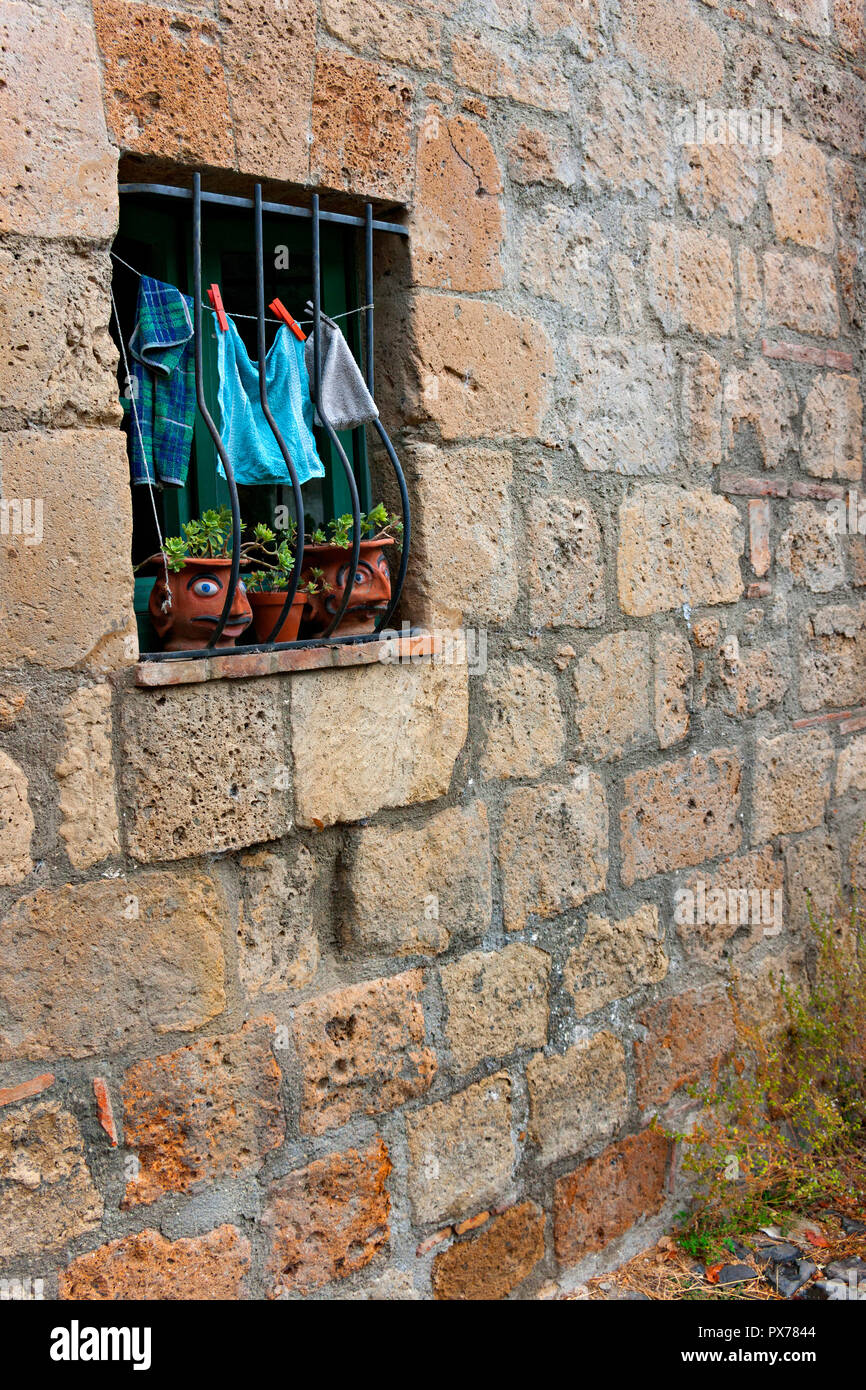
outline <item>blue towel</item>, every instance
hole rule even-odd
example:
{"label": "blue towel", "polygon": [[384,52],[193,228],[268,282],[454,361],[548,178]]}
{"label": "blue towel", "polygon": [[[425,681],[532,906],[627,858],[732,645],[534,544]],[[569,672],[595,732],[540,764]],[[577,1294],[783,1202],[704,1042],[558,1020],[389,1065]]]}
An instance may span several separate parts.
{"label": "blue towel", "polygon": [[196,409],[193,343],[193,300],[174,287],[147,276],[141,276],[136,323],[130,342],[132,389],[142,438],[133,418],[130,429],[130,456],[133,484],[159,483],[180,488],[186,482]]}
{"label": "blue towel", "polygon": [[[221,417],[221,433],[238,485],[255,485],[290,482],[290,478],[282,453],[262,411],[259,394],[258,365],[252,362],[232,320],[228,319],[228,331],[221,331],[214,315],[218,348],[219,391],[218,398]],[[285,326],[281,326],[266,357],[266,378],[270,409],[285,442],[300,483],[325,475],[324,466],[318,456],[312,431],[313,411],[303,345]]]}

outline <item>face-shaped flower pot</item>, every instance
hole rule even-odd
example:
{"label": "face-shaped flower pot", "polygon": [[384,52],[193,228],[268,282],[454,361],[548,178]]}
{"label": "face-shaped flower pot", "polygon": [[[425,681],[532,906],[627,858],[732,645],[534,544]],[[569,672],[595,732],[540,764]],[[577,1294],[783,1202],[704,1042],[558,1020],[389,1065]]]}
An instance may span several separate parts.
{"label": "face-shaped flower pot", "polygon": [[[254,618],[254,636],[250,639],[263,644],[271,639],[271,634],[285,603],[286,591],[260,592],[252,591],[247,594]],[[294,596],[287,616],[273,640],[278,643],[291,642],[297,639],[302,615],[308,599],[306,594],[298,592]]]}
{"label": "face-shaped flower pot", "polygon": [[[163,606],[166,599],[165,572],[161,561],[157,561],[157,577],[149,601],[149,613],[154,630],[166,651],[197,650],[207,646],[222,611],[230,579],[231,557],[207,558],[187,558],[183,569],[174,573],[169,570],[170,604],[164,611]],[[227,623],[216,645],[216,650],[233,646],[251,625],[253,617],[243,582],[239,580]]]}
{"label": "face-shaped flower pot", "polygon": [[[338,635],[360,635],[373,632],[378,618],[387,610],[391,596],[391,579],[385,548],[394,544],[392,537],[361,542],[359,561],[355,574],[348,608],[337,629]],[[322,591],[308,596],[305,630],[310,637],[318,636],[327,629],[341,603],[346,586],[351,582],[351,548],[327,545],[304,545],[302,583],[314,579]],[[320,579],[311,573],[314,568],[323,572]]]}

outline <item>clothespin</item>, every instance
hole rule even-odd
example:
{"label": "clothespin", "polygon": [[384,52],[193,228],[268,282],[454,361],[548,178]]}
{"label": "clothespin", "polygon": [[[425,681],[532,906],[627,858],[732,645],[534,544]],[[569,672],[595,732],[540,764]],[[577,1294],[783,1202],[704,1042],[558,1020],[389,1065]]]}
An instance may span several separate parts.
{"label": "clothespin", "polygon": [[298,339],[302,342],[306,341],[306,336],[303,331],[279,299],[275,298],[269,305],[270,310],[287,325]]}
{"label": "clothespin", "polygon": [[222,332],[226,332],[228,328],[228,323],[223,304],[220,291],[218,284],[214,283],[208,288],[207,295],[216,313],[219,326]]}

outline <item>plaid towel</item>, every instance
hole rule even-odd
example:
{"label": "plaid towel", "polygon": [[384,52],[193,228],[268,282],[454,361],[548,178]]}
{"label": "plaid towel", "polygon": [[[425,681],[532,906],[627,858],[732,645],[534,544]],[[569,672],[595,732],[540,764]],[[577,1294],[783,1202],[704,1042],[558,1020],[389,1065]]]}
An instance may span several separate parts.
{"label": "plaid towel", "polygon": [[137,308],[137,320],[129,345],[133,361],[131,386],[141,431],[141,440],[133,418],[130,429],[132,479],[135,484],[158,483],[179,488],[186,482],[196,409],[192,301],[175,287],[142,275]]}

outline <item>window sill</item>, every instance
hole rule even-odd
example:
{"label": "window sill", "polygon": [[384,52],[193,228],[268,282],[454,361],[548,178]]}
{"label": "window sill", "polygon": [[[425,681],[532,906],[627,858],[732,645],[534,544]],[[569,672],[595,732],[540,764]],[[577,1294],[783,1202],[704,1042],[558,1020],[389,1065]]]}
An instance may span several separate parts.
{"label": "window sill", "polygon": [[139,687],[154,688],[227,679],[243,679],[284,673],[359,666],[381,662],[387,649],[387,663],[399,664],[436,655],[442,651],[442,637],[426,633],[422,636],[394,638],[351,644],[323,644],[319,646],[267,652],[255,652],[244,655],[216,655],[210,658],[163,661],[142,661],[135,666],[135,682]]}

